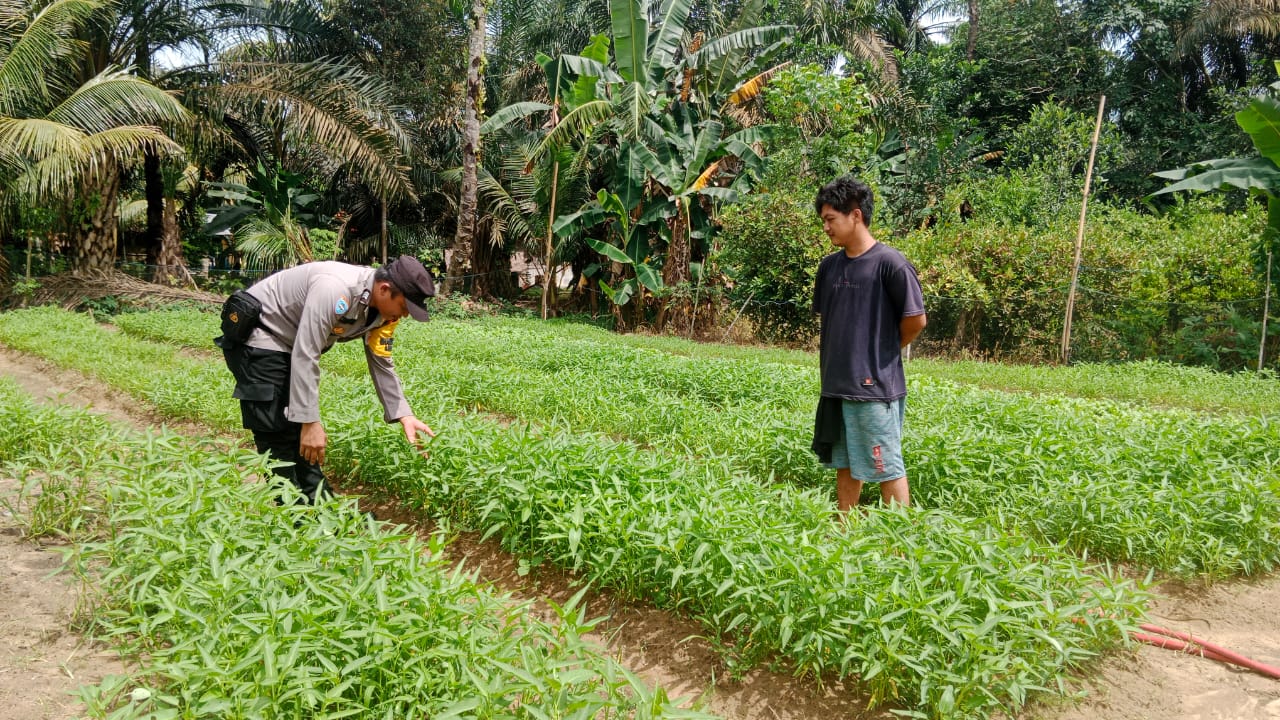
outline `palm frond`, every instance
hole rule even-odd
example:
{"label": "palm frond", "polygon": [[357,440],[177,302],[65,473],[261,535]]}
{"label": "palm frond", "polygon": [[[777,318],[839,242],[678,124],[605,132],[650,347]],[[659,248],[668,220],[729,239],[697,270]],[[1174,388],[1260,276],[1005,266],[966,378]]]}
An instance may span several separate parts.
{"label": "palm frond", "polygon": [[290,215],[286,213],[278,226],[261,216],[254,216],[248,220],[238,233],[237,249],[243,257],[248,269],[258,271],[271,271],[313,260],[311,246],[304,227]]}
{"label": "palm frond", "polygon": [[0,158],[12,158],[13,162],[25,163],[37,161],[42,158],[58,154],[78,152],[82,147],[88,134],[80,129],[41,118],[18,119],[0,116]]}
{"label": "palm frond", "polygon": [[258,122],[289,129],[292,133],[312,140],[341,162],[350,164],[380,196],[390,198],[417,198],[407,172],[408,135],[394,119],[391,110],[376,103],[386,88],[346,66],[323,63],[291,64],[265,63],[243,63],[226,67],[230,82],[206,90],[209,105],[228,114],[252,117]]}
{"label": "palm frond", "polygon": [[55,0],[40,11],[23,30],[0,64],[0,115],[12,117],[23,113],[21,108],[28,107],[27,113],[44,111],[54,94],[49,86],[65,73],[70,58],[83,52],[87,46],[75,36],[104,6],[100,0]]}
{"label": "palm frond", "polygon": [[98,132],[120,125],[139,125],[182,124],[191,116],[177,99],[146,81],[118,69],[111,69],[100,74],[86,82],[46,114],[47,119],[83,130],[88,133]]}
{"label": "palm frond", "polygon": [[1239,37],[1256,35],[1267,38],[1280,38],[1280,0],[1208,0],[1193,19],[1189,28],[1181,37],[1175,49],[1175,55],[1179,57],[1193,56],[1207,40],[1215,36],[1225,35]]}
{"label": "palm frond", "polygon": [[881,75],[887,82],[895,84],[899,78],[897,63],[889,46],[879,34],[871,31],[852,34],[848,39],[846,46],[853,56],[867,61],[879,70]]}
{"label": "palm frond", "polygon": [[597,100],[580,105],[562,118],[560,123],[548,133],[530,156],[529,163],[534,164],[554,148],[565,145],[570,145],[573,139],[586,134],[595,126],[611,116],[613,108],[609,100]]}
{"label": "palm frond", "polygon": [[478,173],[478,180],[480,195],[486,201],[487,213],[500,220],[503,229],[509,229],[516,235],[518,240],[527,245],[537,240],[538,235],[527,223],[525,209],[520,201],[515,197],[491,174],[486,171]]}
{"label": "palm frond", "polygon": [[686,62],[689,67],[698,68],[706,67],[731,53],[747,50],[755,50],[781,42],[789,41],[795,34],[795,27],[790,25],[774,25],[743,29],[715,39],[707,43],[696,52],[690,54]]}
{"label": "palm frond", "polygon": [[[66,143],[67,134],[54,142],[37,148],[44,151],[56,144],[59,151],[41,155],[33,154],[26,160],[24,172],[9,182],[5,192],[25,197],[32,202],[44,202],[50,199],[68,197],[79,191],[82,178],[95,172],[102,167],[141,157],[145,149],[156,148],[164,155],[179,154],[183,151],[156,127],[125,126],[110,129],[82,137],[78,143]],[[27,137],[42,132],[55,132],[46,127],[34,129]],[[26,123],[30,121],[8,121]]]}

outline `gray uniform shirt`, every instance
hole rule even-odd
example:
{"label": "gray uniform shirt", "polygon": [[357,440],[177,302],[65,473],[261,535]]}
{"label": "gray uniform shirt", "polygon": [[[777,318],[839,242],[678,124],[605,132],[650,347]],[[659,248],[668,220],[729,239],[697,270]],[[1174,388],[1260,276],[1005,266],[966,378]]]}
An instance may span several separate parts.
{"label": "gray uniform shirt", "polygon": [[252,347],[290,353],[292,358],[289,402],[285,410],[286,419],[299,424],[320,421],[318,401],[320,355],[338,342],[364,337],[364,350],[371,377],[384,410],[384,421],[390,422],[413,414],[404,394],[391,357],[392,338],[397,322],[388,323],[367,304],[373,285],[374,269],[328,261],[307,263],[275,273],[249,288],[248,292],[262,302],[261,326],[253,331],[247,342]]}

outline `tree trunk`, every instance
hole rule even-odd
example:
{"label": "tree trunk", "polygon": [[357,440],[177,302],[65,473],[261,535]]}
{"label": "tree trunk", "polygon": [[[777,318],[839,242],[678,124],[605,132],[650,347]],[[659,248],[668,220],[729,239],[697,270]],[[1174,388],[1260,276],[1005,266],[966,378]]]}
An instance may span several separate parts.
{"label": "tree trunk", "polygon": [[[149,147],[144,150],[144,190],[146,205],[145,263],[155,269],[161,264],[160,259],[164,242],[164,217],[165,209],[164,186],[159,155],[155,147]],[[158,276],[161,272],[157,269],[152,272]]]}
{"label": "tree trunk", "polygon": [[979,23],[979,11],[978,0],[968,0],[968,21],[967,42],[966,59],[970,61],[974,60]]}
{"label": "tree trunk", "polygon": [[[677,215],[670,220],[671,239],[663,269],[663,284],[669,289],[673,289],[682,284],[688,284],[691,276],[690,270],[691,252],[689,233],[688,212],[683,200],[677,200]],[[657,323],[657,330],[662,331],[668,322],[674,322],[682,318],[688,318],[692,310],[689,298],[684,298],[676,295],[669,298],[659,312]]]}
{"label": "tree trunk", "polygon": [[163,202],[161,241],[155,264],[156,268],[152,280],[157,283],[188,287],[195,287],[195,282],[188,268],[182,246],[177,217],[177,200],[167,197]]}
{"label": "tree trunk", "polygon": [[477,170],[480,141],[480,115],[483,103],[483,68],[485,56],[486,10],[487,0],[472,0],[467,87],[467,101],[465,105],[462,152],[462,176],[457,229],[443,290],[444,295],[452,292],[456,283],[470,273],[477,222],[478,188],[478,175]]}
{"label": "tree trunk", "polygon": [[550,200],[550,204],[544,253],[544,280],[542,298],[542,312],[541,317],[544,321],[548,318],[549,306],[554,295],[552,289],[555,281],[553,243],[553,228],[556,210],[556,203],[558,187],[559,163],[557,159],[553,166],[553,173]]}
{"label": "tree trunk", "polygon": [[113,268],[117,243],[117,211],[120,174],[118,165],[114,157],[108,157],[84,178],[84,192],[77,203],[82,211],[71,229],[69,238],[72,256],[71,268],[74,273],[82,275],[108,271]]}
{"label": "tree trunk", "polygon": [[519,294],[519,286],[511,280],[511,264],[510,257],[505,247],[493,244],[488,237],[478,237],[473,247],[474,253],[471,265],[477,276],[471,285],[473,297],[491,299],[504,298],[511,299]]}

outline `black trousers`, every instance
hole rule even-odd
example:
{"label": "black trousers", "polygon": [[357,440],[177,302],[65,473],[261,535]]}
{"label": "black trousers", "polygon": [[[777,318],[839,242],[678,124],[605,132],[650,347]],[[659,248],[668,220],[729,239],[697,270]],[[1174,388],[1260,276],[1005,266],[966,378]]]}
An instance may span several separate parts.
{"label": "black trousers", "polygon": [[299,453],[302,424],[288,420],[284,413],[289,398],[291,367],[290,353],[267,350],[241,345],[223,348],[225,362],[237,381],[233,397],[240,399],[243,427],[252,431],[258,451],[276,460],[293,464],[273,470],[277,475],[291,483],[303,496],[301,503],[314,504],[320,495],[327,494],[324,476],[320,466],[307,462]]}

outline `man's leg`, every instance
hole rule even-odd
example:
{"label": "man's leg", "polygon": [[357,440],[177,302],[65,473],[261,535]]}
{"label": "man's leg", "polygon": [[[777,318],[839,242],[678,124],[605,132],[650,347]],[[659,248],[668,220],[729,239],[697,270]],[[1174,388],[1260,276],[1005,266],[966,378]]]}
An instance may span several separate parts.
{"label": "man's leg", "polygon": [[882,501],[886,506],[892,503],[897,503],[905,507],[910,505],[908,477],[904,476],[896,479],[880,483],[880,490]]}
{"label": "man's leg", "polygon": [[257,451],[269,454],[274,460],[292,464],[274,469],[275,474],[291,483],[301,492],[306,503],[314,503],[324,487],[324,477],[320,467],[304,460],[300,454],[301,425],[290,421],[285,417],[284,410],[288,398],[290,379],[290,357],[288,353],[239,346],[224,353],[229,367],[236,377],[237,385],[234,396],[241,401],[242,425],[253,432]]}
{"label": "man's leg", "polygon": [[841,513],[846,513],[858,505],[864,481],[854,479],[849,468],[837,468],[837,493],[838,507]]}
{"label": "man's leg", "polygon": [[[323,473],[320,466],[312,464],[302,458],[299,451],[300,441],[300,426],[295,424],[290,428],[276,432],[254,431],[255,444],[260,453],[267,453],[272,459],[293,464],[274,468],[274,473],[294,486],[304,496],[298,500],[299,504],[313,504],[319,499],[327,495]],[[284,503],[283,495],[280,502]]]}

